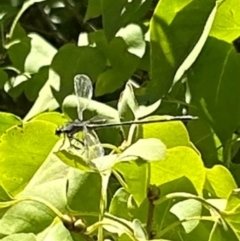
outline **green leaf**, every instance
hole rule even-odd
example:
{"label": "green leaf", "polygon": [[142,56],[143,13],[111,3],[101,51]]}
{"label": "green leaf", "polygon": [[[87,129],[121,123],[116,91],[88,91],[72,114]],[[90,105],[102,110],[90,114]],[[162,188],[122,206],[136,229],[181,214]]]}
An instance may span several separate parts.
{"label": "green leaf", "polygon": [[140,158],[143,160],[150,162],[157,161],[161,160],[165,158],[166,150],[166,146],[159,140],[155,138],[149,138],[145,139],[140,139],[125,150],[123,152],[119,157],[120,161],[122,159],[124,160],[129,158],[136,157]]}
{"label": "green leaf", "polygon": [[90,19],[95,18],[101,15],[101,1],[99,0],[89,0],[88,3],[87,11],[85,16],[84,21],[86,21]]}
{"label": "green leaf", "polygon": [[40,91],[46,82],[48,78],[49,70],[49,66],[43,66],[43,67],[39,69],[37,73],[36,73],[25,83],[24,90],[25,93],[27,98],[31,101],[35,101],[38,97]]}
{"label": "green leaf", "polygon": [[[80,215],[94,217],[96,223],[99,207],[99,203],[101,187],[100,176],[96,174],[90,174],[83,172],[77,171],[67,166],[58,159],[55,155],[51,154],[46,159],[44,162],[39,168],[25,188],[17,197],[20,202],[9,208],[0,221],[0,233],[6,235],[18,232],[32,232],[37,233],[47,228],[56,216],[61,216],[61,213],[68,213],[70,208],[77,212],[77,215]],[[36,225],[32,225],[33,222]]]}
{"label": "green leaf", "polygon": [[200,152],[204,161],[205,165],[208,167],[210,167],[217,163],[219,162],[217,161],[222,159],[218,156],[218,150],[221,145],[221,143],[214,132],[209,124],[205,121],[201,119],[194,121],[188,123],[187,127],[189,134],[191,140]]}
{"label": "green leaf", "polygon": [[146,197],[147,193],[147,188],[149,184],[149,168],[147,163],[139,163],[135,161],[130,161],[132,162],[122,162],[115,165],[114,169],[119,172],[120,172],[122,176],[123,176],[129,191],[133,196],[138,206],[141,204]]}
{"label": "green leaf", "polygon": [[23,72],[32,73],[36,73],[41,67],[46,66],[51,64],[53,58],[56,53],[56,49],[48,43],[40,36],[34,33],[32,33],[23,39],[18,43],[11,46],[8,50],[8,54],[11,59],[11,60],[16,67]]}
{"label": "green leaf", "polygon": [[131,216],[129,212],[128,205],[128,203],[130,198],[130,194],[123,188],[119,188],[116,192],[111,200],[110,206],[109,208],[109,212],[113,215],[118,217],[123,218],[130,221],[131,220]]}
{"label": "green leaf", "polygon": [[8,55],[15,68],[16,68],[23,73],[24,71],[24,64],[27,56],[30,52],[31,48],[31,39],[27,36],[23,38],[22,38],[20,42],[18,42],[15,44],[10,46],[7,52],[8,52]]}
{"label": "green leaf", "polygon": [[18,97],[23,91],[30,76],[23,74],[21,74],[14,77],[11,77],[10,80],[5,83],[4,88],[5,91],[14,98]]}
{"label": "green leaf", "polygon": [[[138,108],[138,104],[136,99],[135,98],[133,90],[133,88],[130,82],[127,82],[125,86],[125,88],[120,97],[118,103],[117,107],[119,115],[119,119],[122,121],[132,120],[136,119],[136,115],[135,115]],[[125,137],[126,137],[128,132],[129,132],[130,126],[123,126],[122,128],[124,136]]]}
{"label": "green leaf", "polygon": [[145,230],[144,230],[142,226],[143,226],[139,220],[138,219],[134,219],[132,222],[134,233],[135,237],[140,240],[145,240],[147,239],[147,235]]}
{"label": "green leaf", "polygon": [[135,24],[130,24],[123,28],[122,28],[117,32],[116,37],[121,37],[124,41],[127,47],[128,52],[140,58],[142,58],[145,52],[146,44],[144,40],[144,35],[143,31],[139,25]]}
{"label": "green leaf", "polygon": [[226,241],[224,240],[238,241],[239,239],[239,237],[235,231],[228,225],[225,227],[222,225],[217,224],[219,223],[215,223],[209,237],[209,241]]}
{"label": "green leaf", "polygon": [[53,58],[57,52],[55,48],[51,45],[44,39],[40,36],[34,33],[31,33],[27,36],[30,38],[31,44],[31,48],[30,52],[25,60],[25,72],[32,73],[36,73],[41,67],[50,65],[52,61]]}
{"label": "green leaf", "polygon": [[121,37],[113,39],[110,43],[107,50],[107,55],[110,61],[111,65],[108,69],[99,75],[96,85],[96,96],[100,96],[107,93],[111,93],[122,87],[124,83],[130,78],[136,69],[139,63],[140,59],[135,55],[129,52],[128,49],[131,46],[127,46],[127,45]]}
{"label": "green leaf", "polygon": [[[157,234],[156,235],[158,238],[161,233],[161,230],[171,225],[175,222],[179,222],[178,221],[177,217],[170,212],[171,207],[173,207],[177,202],[178,204],[179,200],[168,200],[156,206],[155,205],[154,215],[153,226],[154,224],[153,229],[157,230]],[[179,178],[169,182],[167,182],[159,186],[158,186],[160,190],[160,199],[161,201],[161,197],[165,196],[165,195],[177,192],[182,192],[194,194],[197,194],[195,189],[193,185],[189,179],[184,176],[184,177]],[[138,214],[138,216],[136,217],[142,216],[142,210],[140,209],[141,210],[137,210]],[[146,210],[143,210],[146,212],[147,208]],[[179,226],[181,226],[180,223]],[[181,229],[182,231],[182,226]]]}
{"label": "green leaf", "polygon": [[179,146],[167,150],[167,154],[165,159],[160,161],[151,162],[150,165],[151,165],[150,182],[151,184],[160,185],[176,179],[184,176],[188,178],[192,183],[197,191],[201,196],[205,179],[205,172],[203,164],[201,159],[199,155],[195,151],[188,147],[183,146]]}
{"label": "green leaf", "polygon": [[124,91],[121,94],[121,96],[118,102],[118,110],[120,119],[127,120],[132,120],[136,118],[135,114],[138,108],[138,104],[136,99],[135,98],[132,85],[130,83],[126,83]]}
{"label": "green leaf", "polygon": [[58,125],[62,125],[64,124],[69,120],[67,119],[61,114],[57,112],[45,112],[47,113],[43,113],[33,118],[33,120],[44,121],[45,121]]}
{"label": "green leaf", "polygon": [[54,133],[55,133],[56,126],[50,123],[42,121],[33,121],[23,125],[22,127],[15,126],[8,130],[2,137],[0,145],[0,156],[2,157],[0,161],[1,168],[0,173],[1,178],[1,182],[3,186],[8,192],[12,193],[16,193],[24,187],[29,181],[33,175],[48,155],[52,149],[58,138]]}
{"label": "green leaf", "polygon": [[12,114],[3,112],[0,112],[0,134],[2,135],[5,131],[11,127],[13,127],[13,126],[22,124],[22,122],[20,118]]}
{"label": "green leaf", "polygon": [[48,110],[52,111],[59,107],[59,105],[53,95],[52,91],[53,85],[55,89],[58,89],[60,85],[60,80],[58,75],[51,69],[49,69],[49,74],[48,79],[42,88],[39,92],[38,97],[34,103],[32,107],[27,114],[24,119],[27,120],[31,119],[32,118],[40,113],[45,111]]}
{"label": "green leaf", "polygon": [[8,77],[6,73],[6,72],[1,69],[0,70],[0,90],[2,88],[8,79]]}
{"label": "green leaf", "polygon": [[68,178],[69,180],[68,190],[67,191],[68,205],[70,209],[78,212],[81,217],[82,215],[84,219],[90,218],[96,222],[98,219],[99,210],[99,206],[101,194],[101,178],[99,173],[88,173],[83,171],[70,169]]}
{"label": "green leaf", "polygon": [[210,33],[210,36],[215,37],[218,39],[220,39],[230,43],[239,36],[240,22],[240,16],[239,11],[236,10],[240,8],[240,2],[237,0],[232,0],[230,1],[223,1],[218,10]]}
{"label": "green leaf", "polygon": [[[108,117],[113,120],[115,119],[116,121],[119,119],[117,110],[107,105],[97,101],[91,100],[90,101],[84,98],[80,98],[80,102],[85,105],[85,103],[88,103],[88,105],[85,111],[84,112],[84,116],[87,119],[94,116],[98,115],[102,115],[103,116]],[[70,95],[65,98],[63,102],[63,112],[73,120],[77,118],[78,114],[77,113],[77,99],[75,95]]]}
{"label": "green leaf", "polygon": [[38,234],[38,241],[42,241],[53,240],[55,241],[60,240],[64,237],[65,240],[68,241],[73,241],[76,239],[73,239],[69,231],[65,228],[63,224],[59,219],[58,216],[49,227],[42,232],[43,233]]}
{"label": "green leaf", "polygon": [[[240,109],[238,99],[240,92],[240,83],[238,80],[240,73],[239,67],[240,61],[240,57],[236,52],[231,44],[213,38],[209,38],[202,52],[192,67],[192,70],[189,76],[189,84],[192,97],[192,102],[197,108],[197,112],[195,112],[198,116],[208,121],[223,144],[224,144],[231,138],[232,134],[238,127],[240,119]],[[214,68],[208,68],[214,64]],[[217,69],[222,71],[214,71]]]}
{"label": "green leaf", "polygon": [[[187,0],[181,1],[173,1],[164,0],[159,2],[156,8],[150,24],[151,56],[151,64],[152,80],[148,87],[148,91],[155,100],[160,98],[167,93],[171,86],[175,75],[177,70],[183,63],[189,66],[184,66],[181,75],[183,74],[184,70],[189,68],[191,64],[197,56],[204,43],[204,38],[206,39],[207,36],[214,18],[210,15],[216,11],[216,1],[212,0],[205,2],[200,2],[197,0],[191,1]],[[196,53],[192,52],[192,57],[187,60],[190,63],[184,62],[197,45],[198,41],[202,41],[201,46],[198,46]],[[208,31],[203,31],[208,24]],[[179,79],[180,75],[176,78]],[[194,28],[192,27],[194,23]]]}
{"label": "green leaf", "polygon": [[79,73],[83,73],[89,76],[92,81],[96,80],[98,75],[102,72],[105,67],[106,61],[105,57],[95,48],[89,47],[78,47],[73,44],[66,44],[60,49],[53,59],[49,73],[48,79],[45,84],[40,91],[38,99],[35,102],[32,108],[29,112],[25,119],[29,119],[38,114],[44,111],[49,110],[55,110],[63,101],[66,96],[73,93],[73,79],[75,75]]}
{"label": "green leaf", "polygon": [[13,199],[10,194],[7,193],[5,189],[1,186],[0,187],[0,202],[5,201],[9,201],[13,200]]}
{"label": "green leaf", "polygon": [[5,1],[5,4],[2,0],[1,7],[0,18],[0,22],[4,24],[16,14],[17,10],[12,5],[9,1]]}
{"label": "green leaf", "polygon": [[73,92],[73,80],[74,76],[78,73],[82,73],[87,75],[92,81],[96,80],[98,75],[102,72],[105,67],[106,61],[105,57],[95,48],[89,47],[78,47],[72,44],[67,44],[62,47],[58,52],[53,61],[51,66],[54,70],[59,76],[61,78],[60,89],[58,89],[54,86],[57,91],[54,95],[56,95],[60,102],[61,103],[65,97]]}
{"label": "green leaf", "polygon": [[104,226],[102,227],[108,231],[108,232],[115,233],[119,236],[123,235],[124,234],[128,234],[126,235],[132,239],[130,240],[134,240],[137,239],[133,237],[135,236],[134,229],[134,221],[132,222],[126,220],[121,218],[119,218],[110,214],[106,214],[103,220]]}
{"label": "green leaf", "polygon": [[3,241],[18,241],[16,240],[21,241],[37,241],[37,239],[35,235],[31,233],[27,234],[28,233],[22,233],[18,234],[13,234],[6,237],[0,240]]}
{"label": "green leaf", "polygon": [[240,194],[239,189],[236,189],[232,191],[228,198],[227,206],[226,208],[226,212],[230,212],[234,213],[234,211],[237,215],[238,211],[237,209],[239,209],[240,205]]}
{"label": "green leaf", "polygon": [[161,100],[160,100],[156,101],[156,102],[152,104],[147,106],[143,105],[141,105],[139,106],[136,114],[137,116],[137,118],[142,118],[147,116],[151,114],[155,111],[157,110],[161,103]]}
{"label": "green leaf", "polygon": [[136,22],[145,16],[151,5],[151,2],[150,2],[146,0],[138,0],[131,2],[123,0],[121,0],[117,2],[113,2],[110,0],[103,0],[102,3],[103,26],[103,27],[105,31],[107,39],[110,40],[112,39],[120,28],[127,25],[129,23]]}
{"label": "green leaf", "polygon": [[205,188],[213,194],[220,198],[224,198],[227,199],[231,193],[233,189],[236,189],[237,187],[236,183],[235,183],[234,179],[229,171],[224,166],[220,165],[215,165],[214,167],[210,169],[206,169],[206,181]]}
{"label": "green leaf", "polygon": [[69,166],[76,168],[80,170],[87,171],[91,172],[92,171],[89,166],[86,162],[86,160],[80,156],[75,155],[70,153],[65,150],[62,150],[55,153],[58,158],[63,162]]}
{"label": "green leaf", "polygon": [[[191,147],[192,145],[189,139],[188,133],[185,126],[184,125],[181,121],[168,121],[170,122],[154,123],[148,124],[144,124],[139,127],[138,137],[141,138],[156,138],[160,140],[165,144],[168,149],[173,147],[182,146],[186,146]],[[153,116],[149,117],[144,119],[145,120],[163,119],[166,117],[164,116]]]}
{"label": "green leaf", "polygon": [[200,218],[202,211],[202,203],[196,200],[192,200],[190,199],[188,200],[180,201],[171,207],[170,212],[177,216],[180,221],[182,220],[186,220],[186,221],[187,222],[182,222],[182,226],[183,226],[186,233],[189,233],[199,224],[200,220],[191,220],[187,220],[189,218],[194,217],[199,217]]}
{"label": "green leaf", "polygon": [[38,233],[48,226],[56,215],[60,215],[59,210],[63,211],[66,210],[67,202],[66,194],[67,192],[67,175],[69,172],[69,168],[60,162],[51,154],[33,175],[33,176],[27,185],[21,193],[19,193],[17,197],[18,203],[8,209],[0,221],[0,233],[6,235],[14,233],[29,232]]}
{"label": "green leaf", "polygon": [[231,163],[230,165],[230,169],[229,169],[235,180],[238,186],[240,186],[240,175],[239,177],[240,170],[240,166],[239,164]]}

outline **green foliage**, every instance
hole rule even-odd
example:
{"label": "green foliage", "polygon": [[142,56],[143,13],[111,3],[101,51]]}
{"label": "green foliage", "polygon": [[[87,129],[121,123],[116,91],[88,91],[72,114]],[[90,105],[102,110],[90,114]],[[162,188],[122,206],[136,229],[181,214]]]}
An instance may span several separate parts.
{"label": "green foliage", "polygon": [[[1,43],[0,54],[0,241],[50,241],[110,240],[209,241],[240,240],[240,204],[239,127],[240,119],[239,48],[232,43],[239,37],[240,21],[240,2],[236,0],[209,0],[203,1],[191,0],[114,0],[72,0],[18,0],[14,1],[2,0],[0,4]],[[99,129],[96,134],[91,130],[92,136],[99,138],[100,144],[86,146],[86,135],[80,131],[74,136],[78,141],[56,135],[56,129],[76,119],[78,107],[76,98],[73,94],[73,79],[78,74],[85,74],[92,80],[95,94],[84,112],[84,120],[99,115],[109,118],[110,123],[140,119],[157,122]],[[178,121],[161,122],[170,116],[186,115],[198,116],[198,119],[185,123]],[[96,155],[99,147],[104,148],[104,155]],[[86,104],[87,99],[79,98],[82,105]]]}

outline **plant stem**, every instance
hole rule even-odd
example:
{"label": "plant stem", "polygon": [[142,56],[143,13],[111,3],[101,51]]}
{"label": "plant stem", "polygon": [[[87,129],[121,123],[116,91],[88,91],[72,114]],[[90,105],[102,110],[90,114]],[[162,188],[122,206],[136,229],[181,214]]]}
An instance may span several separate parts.
{"label": "plant stem", "polygon": [[146,230],[148,234],[149,239],[150,239],[154,238],[150,236],[152,236],[151,232],[152,234],[152,225],[154,212],[155,206],[152,202],[149,202],[148,213],[146,228]]}
{"label": "plant stem", "polygon": [[[103,222],[102,221],[104,217],[105,211],[107,204],[107,190],[109,178],[111,174],[111,170],[107,170],[106,172],[100,173],[101,179],[101,190],[100,205],[99,222]],[[98,228],[98,241],[103,241],[103,229],[101,225]]]}

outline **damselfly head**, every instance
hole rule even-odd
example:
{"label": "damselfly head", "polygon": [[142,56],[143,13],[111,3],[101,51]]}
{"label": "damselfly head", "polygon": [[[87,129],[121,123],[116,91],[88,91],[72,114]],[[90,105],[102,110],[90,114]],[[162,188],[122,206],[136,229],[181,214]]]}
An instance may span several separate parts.
{"label": "damselfly head", "polygon": [[59,136],[60,135],[63,133],[63,129],[64,128],[60,127],[56,129],[55,134]]}

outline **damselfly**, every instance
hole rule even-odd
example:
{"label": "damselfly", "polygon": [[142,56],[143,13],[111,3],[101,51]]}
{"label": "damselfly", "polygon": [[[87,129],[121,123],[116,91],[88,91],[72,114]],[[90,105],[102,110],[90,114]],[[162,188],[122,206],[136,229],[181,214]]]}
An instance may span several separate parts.
{"label": "damselfly", "polygon": [[[176,121],[187,121],[197,119],[197,117],[189,116],[190,115],[182,116],[178,116],[172,117],[170,116],[163,119],[143,120],[139,120],[119,122],[108,122],[107,118],[103,118],[96,116],[86,121],[83,121],[83,112],[87,107],[92,97],[93,93],[93,89],[91,81],[88,76],[81,74],[75,76],[74,81],[74,86],[75,94],[77,97],[78,119],[68,123],[63,127],[56,130],[56,135],[65,134],[70,140],[75,139],[74,136],[77,132],[83,131],[83,141],[86,148],[93,145],[97,146],[96,151],[98,156],[103,154],[103,147],[102,149],[96,133],[94,130],[99,128],[114,127],[127,125],[138,124],[146,124],[159,122]],[[88,100],[88,101],[80,104],[80,98],[84,98]]]}

